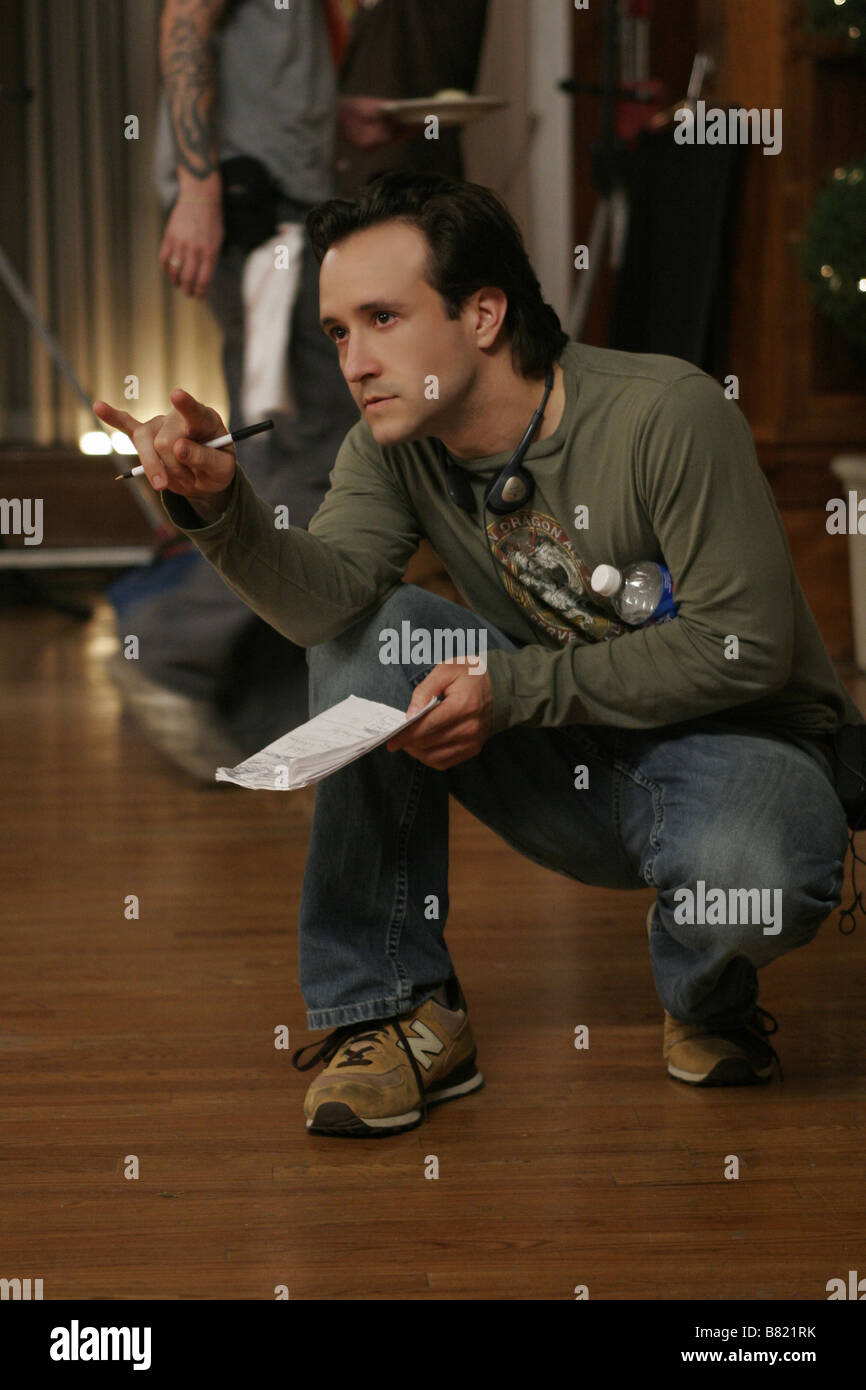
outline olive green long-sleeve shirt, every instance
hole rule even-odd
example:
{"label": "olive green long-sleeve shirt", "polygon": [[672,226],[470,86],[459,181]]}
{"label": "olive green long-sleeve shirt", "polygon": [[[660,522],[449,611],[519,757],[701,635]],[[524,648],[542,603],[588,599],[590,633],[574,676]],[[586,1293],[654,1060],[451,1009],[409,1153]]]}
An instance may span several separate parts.
{"label": "olive green long-sleeve shirt", "polygon": [[[493,691],[492,735],[515,725],[606,724],[649,729],[701,716],[723,715],[782,734],[825,736],[841,724],[865,721],[837,676],[795,573],[784,528],[743,414],[713,379],[679,358],[618,352],[569,342],[560,357],[567,397],[562,419],[552,436],[531,445],[523,462],[536,483],[530,503],[504,518],[487,511],[487,530],[450,500],[432,439],[380,448],[363,418],[348,432],[337,455],[328,492],[307,529],[276,527],[274,509],[259,498],[239,468],[223,516],[206,526],[181,496],[163,493],[165,510],[249,607],[301,647],[326,642],[375,609],[398,586],[421,537],[428,537],[469,606],[519,644],[519,651],[488,650],[487,667]],[[597,564],[625,565],[643,559],[664,562],[672,573],[679,616],[663,624],[632,630],[619,622],[610,603],[589,591],[589,577]],[[486,483],[507,463],[511,452],[457,462],[468,475],[479,508]]]}

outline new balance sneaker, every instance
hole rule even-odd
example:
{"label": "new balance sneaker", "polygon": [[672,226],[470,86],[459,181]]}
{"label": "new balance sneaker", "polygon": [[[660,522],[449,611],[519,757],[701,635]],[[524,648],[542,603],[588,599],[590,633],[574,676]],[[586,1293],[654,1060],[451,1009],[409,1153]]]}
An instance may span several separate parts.
{"label": "new balance sneaker", "polygon": [[[703,1086],[748,1085],[766,1083],[772,1078],[774,1066],[778,1066],[780,1081],[782,1077],[781,1061],[766,1037],[777,1032],[778,1024],[774,1017],[756,1004],[750,1014],[734,1027],[713,1027],[685,1022],[664,1011],[663,1055],[669,1076],[689,1084]],[[648,909],[646,920],[647,937],[652,933],[656,906],[654,901]]]}
{"label": "new balance sneaker", "polygon": [[[749,1016],[738,1026],[725,1028],[686,1023],[674,1018],[665,1011],[663,1052],[669,1074],[676,1079],[695,1085],[712,1086],[759,1084],[769,1082],[776,1065],[782,1080],[781,1063],[775,1050],[766,1040],[766,1035],[777,1032],[778,1024],[771,1014],[756,1005]],[[768,1027],[764,1020],[769,1020],[773,1027]]]}
{"label": "new balance sneaker", "polygon": [[470,1094],[484,1086],[483,1076],[476,1067],[476,1051],[464,998],[458,982],[454,979],[404,1017],[345,1025],[334,1030],[306,1063],[298,1059],[313,1043],[296,1051],[291,1061],[302,1072],[322,1060],[326,1065],[309,1087],[304,1104],[307,1129],[312,1133],[344,1137],[382,1137],[407,1131],[421,1124],[431,1106]]}

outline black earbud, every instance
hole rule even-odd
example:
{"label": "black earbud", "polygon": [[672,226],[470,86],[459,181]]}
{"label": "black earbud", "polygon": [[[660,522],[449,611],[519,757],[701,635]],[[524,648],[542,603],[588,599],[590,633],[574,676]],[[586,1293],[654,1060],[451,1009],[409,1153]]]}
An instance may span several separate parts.
{"label": "black earbud", "polygon": [[[528,471],[521,466],[521,462],[541,421],[553,384],[554,377],[552,364],[547,368],[544,396],[514,454],[496,479],[491,482],[484,495],[484,507],[499,515],[506,515],[529,501],[534,493],[534,481]],[[449,496],[454,503],[471,515],[475,513],[475,501],[467,473],[452,462],[448,463],[442,442],[438,438],[435,442],[440,461],[445,468],[446,485]]]}

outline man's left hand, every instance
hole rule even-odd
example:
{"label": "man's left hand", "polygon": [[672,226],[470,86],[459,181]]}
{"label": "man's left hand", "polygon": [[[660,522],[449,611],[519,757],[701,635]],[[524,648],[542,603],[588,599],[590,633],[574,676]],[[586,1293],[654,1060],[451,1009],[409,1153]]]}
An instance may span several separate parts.
{"label": "man's left hand", "polygon": [[340,98],[338,106],[338,129],[342,137],[355,147],[362,150],[375,148],[411,138],[413,130],[396,121],[381,109],[386,99],[359,95]]}
{"label": "man's left hand", "polygon": [[397,734],[385,744],[389,751],[405,751],[436,770],[446,770],[478,754],[489,736],[493,705],[492,686],[487,671],[479,672],[477,667],[464,660],[438,664],[414,690],[407,717],[416,713],[435,696],[444,695],[442,702],[404,733]]}

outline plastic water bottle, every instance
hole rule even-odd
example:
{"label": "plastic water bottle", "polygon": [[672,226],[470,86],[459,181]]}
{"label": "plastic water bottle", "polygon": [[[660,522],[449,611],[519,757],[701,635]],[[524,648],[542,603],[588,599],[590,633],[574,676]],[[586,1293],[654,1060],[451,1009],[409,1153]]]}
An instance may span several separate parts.
{"label": "plastic water bottle", "polygon": [[654,562],[638,562],[621,570],[611,565],[600,565],[593,571],[590,582],[593,591],[612,600],[615,611],[625,623],[636,626],[655,624],[670,620],[677,615],[678,609],[673,597],[673,579],[667,568]]}

